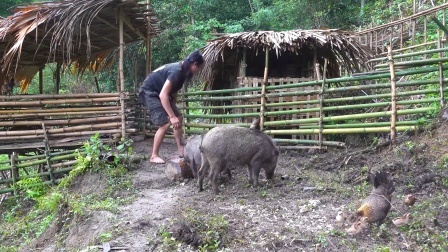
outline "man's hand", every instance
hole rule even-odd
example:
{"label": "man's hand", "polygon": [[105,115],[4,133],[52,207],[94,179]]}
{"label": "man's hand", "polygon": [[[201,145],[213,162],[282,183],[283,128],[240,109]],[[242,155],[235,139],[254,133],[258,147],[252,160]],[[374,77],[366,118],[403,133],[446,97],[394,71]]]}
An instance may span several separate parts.
{"label": "man's hand", "polygon": [[182,125],[178,117],[174,116],[172,117],[170,117],[170,121],[173,126],[174,129],[179,129],[181,126]]}

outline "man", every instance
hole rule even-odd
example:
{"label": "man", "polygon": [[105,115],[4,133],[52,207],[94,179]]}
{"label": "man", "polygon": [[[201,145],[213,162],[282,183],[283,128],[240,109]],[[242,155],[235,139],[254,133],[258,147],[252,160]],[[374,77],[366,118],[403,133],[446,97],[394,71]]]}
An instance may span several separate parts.
{"label": "man", "polygon": [[185,82],[189,81],[200,69],[204,62],[202,55],[197,50],[188,56],[184,61],[168,64],[161,67],[150,73],[144,81],[139,91],[140,99],[149,111],[150,118],[155,125],[160,127],[155,134],[153,147],[150,162],[158,164],[164,164],[165,162],[159,155],[160,146],[169,127],[173,124],[174,134],[178,150],[179,157],[183,157],[182,132],[182,128],[183,118],[180,112],[176,106],[178,90],[181,90]]}

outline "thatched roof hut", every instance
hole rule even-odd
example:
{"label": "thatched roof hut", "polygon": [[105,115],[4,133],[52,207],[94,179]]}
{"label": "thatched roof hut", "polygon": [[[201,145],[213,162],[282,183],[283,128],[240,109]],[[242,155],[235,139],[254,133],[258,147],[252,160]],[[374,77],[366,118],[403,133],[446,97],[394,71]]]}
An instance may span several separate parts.
{"label": "thatched roof hut", "polygon": [[268,31],[246,32],[224,35],[209,42],[202,50],[206,64],[201,72],[201,78],[207,82],[206,89],[213,89],[234,88],[238,77],[255,76],[262,78],[265,64],[265,50],[269,49],[269,77],[296,77],[315,78],[316,74],[314,70],[315,63],[319,63],[323,67],[324,59],[328,59],[328,68],[327,77],[339,77],[341,71],[355,72],[360,70],[372,55],[368,48],[361,45],[357,39],[353,37],[353,33],[337,29],[328,29],[324,30],[297,30],[278,32]]}
{"label": "thatched roof hut", "polygon": [[64,0],[56,2],[45,2],[16,8],[13,15],[6,18],[0,19],[0,54],[3,58],[0,62],[0,87],[7,79],[15,77],[15,81],[22,81],[21,90],[26,90],[30,81],[38,71],[50,62],[57,62],[64,65],[73,64],[77,70],[81,72],[87,68],[96,70],[107,64],[110,57],[120,45],[119,38],[119,26],[117,21],[119,16],[124,20],[124,43],[127,44],[141,40],[145,40],[152,35],[159,33],[158,21],[152,9],[145,4],[139,4],[137,0]]}

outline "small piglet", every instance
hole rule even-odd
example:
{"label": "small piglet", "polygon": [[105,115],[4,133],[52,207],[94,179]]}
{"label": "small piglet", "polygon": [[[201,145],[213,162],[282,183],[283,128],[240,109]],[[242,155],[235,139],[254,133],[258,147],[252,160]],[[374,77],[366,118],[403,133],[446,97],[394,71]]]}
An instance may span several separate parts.
{"label": "small piglet", "polygon": [[189,166],[192,171],[194,177],[198,179],[198,166],[200,169],[201,163],[201,155],[199,147],[201,146],[202,139],[202,135],[195,135],[190,137],[189,137],[185,146],[184,147],[184,158],[186,162],[188,162]]}

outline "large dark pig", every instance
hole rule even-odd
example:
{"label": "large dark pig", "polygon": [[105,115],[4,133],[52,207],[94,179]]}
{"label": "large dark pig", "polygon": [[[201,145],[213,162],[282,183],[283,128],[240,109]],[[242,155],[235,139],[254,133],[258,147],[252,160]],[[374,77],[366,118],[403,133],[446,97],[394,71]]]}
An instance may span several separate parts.
{"label": "large dark pig", "polygon": [[196,135],[189,137],[186,144],[184,148],[184,158],[186,162],[188,162],[190,169],[191,169],[194,176],[196,178],[198,177],[197,172],[197,167],[200,167],[202,162],[201,161],[201,157],[200,148],[202,140],[202,136],[200,135]]}
{"label": "large dark pig", "polygon": [[258,179],[261,168],[265,169],[266,179],[272,179],[279,154],[279,150],[272,141],[270,137],[254,127],[248,128],[230,126],[228,127],[216,127],[211,130],[204,136],[201,147],[202,166],[199,171],[199,191],[203,191],[203,181],[206,171],[210,170],[209,175],[209,179],[212,185],[215,195],[219,193],[217,182],[218,175],[227,168],[229,172],[231,166],[240,166],[247,165],[249,172],[249,181],[255,188],[259,184]]}

